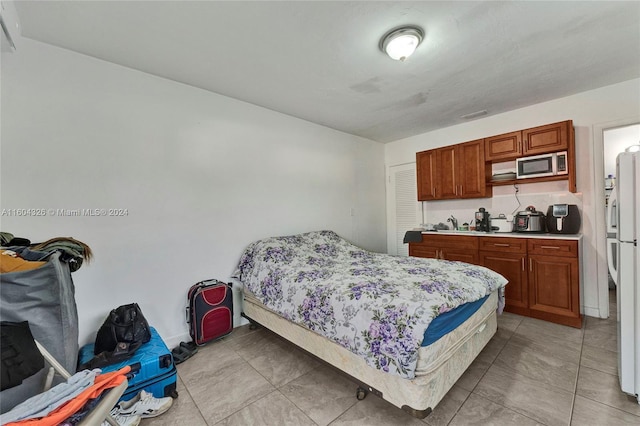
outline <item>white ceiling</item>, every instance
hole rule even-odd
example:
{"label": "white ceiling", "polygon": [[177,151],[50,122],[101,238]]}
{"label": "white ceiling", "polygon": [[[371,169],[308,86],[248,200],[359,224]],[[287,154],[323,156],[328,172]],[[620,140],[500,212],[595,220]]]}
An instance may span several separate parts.
{"label": "white ceiling", "polygon": [[[475,2],[285,1],[23,1],[15,3],[24,36],[254,104],[383,143],[463,122],[462,115],[486,109],[490,115],[640,77],[640,2],[580,1]],[[415,54],[404,63],[391,60],[377,49],[380,37],[387,31],[402,24],[420,25],[427,35]]]}

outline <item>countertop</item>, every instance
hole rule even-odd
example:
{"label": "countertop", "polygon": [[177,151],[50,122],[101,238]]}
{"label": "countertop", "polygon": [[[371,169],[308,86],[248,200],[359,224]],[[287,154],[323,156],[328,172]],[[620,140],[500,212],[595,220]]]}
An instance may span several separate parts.
{"label": "countertop", "polygon": [[470,231],[440,230],[436,231],[422,231],[421,234],[459,235],[483,237],[496,237],[519,238],[551,239],[578,240],[582,239],[582,234],[568,234],[544,233],[522,232],[510,232],[506,233],[492,232]]}

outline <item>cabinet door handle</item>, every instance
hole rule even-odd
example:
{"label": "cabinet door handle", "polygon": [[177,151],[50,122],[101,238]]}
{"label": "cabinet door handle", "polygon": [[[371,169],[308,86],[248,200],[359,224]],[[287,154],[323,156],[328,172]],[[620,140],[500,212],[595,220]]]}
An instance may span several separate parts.
{"label": "cabinet door handle", "polygon": [[560,247],[556,246],[540,246],[541,249],[560,249]]}
{"label": "cabinet door handle", "polygon": [[525,271],[525,259],[524,257],[521,259],[522,263],[522,271]]}
{"label": "cabinet door handle", "polygon": [[440,259],[443,260],[444,260],[443,250],[440,250]]}
{"label": "cabinet door handle", "polygon": [[500,243],[494,243],[493,245],[497,247],[510,247],[510,244]]}
{"label": "cabinet door handle", "polygon": [[461,183],[460,188],[460,195],[462,196],[464,193],[463,189],[463,185]]}
{"label": "cabinet door handle", "polygon": [[532,271],[532,260],[533,259],[529,258],[529,270]]}

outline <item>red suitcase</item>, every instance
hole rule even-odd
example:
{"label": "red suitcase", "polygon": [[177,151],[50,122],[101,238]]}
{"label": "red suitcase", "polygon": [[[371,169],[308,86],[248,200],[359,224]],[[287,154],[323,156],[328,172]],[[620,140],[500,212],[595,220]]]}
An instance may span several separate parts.
{"label": "red suitcase", "polygon": [[233,298],[231,285],[214,279],[200,282],[194,285],[189,289],[188,296],[187,321],[189,324],[190,334],[194,342],[198,345],[202,345],[208,342],[222,337],[230,333],[233,328]]}

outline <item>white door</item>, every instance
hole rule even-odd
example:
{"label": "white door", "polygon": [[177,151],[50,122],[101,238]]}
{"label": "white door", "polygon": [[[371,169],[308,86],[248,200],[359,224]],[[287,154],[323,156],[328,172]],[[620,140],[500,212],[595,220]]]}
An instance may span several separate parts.
{"label": "white door", "polygon": [[416,167],[415,163],[401,165],[389,167],[387,179],[387,246],[389,254],[408,256],[408,244],[403,244],[403,239],[406,231],[419,226],[422,221],[422,207],[421,203],[417,201],[417,188]]}

